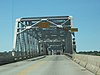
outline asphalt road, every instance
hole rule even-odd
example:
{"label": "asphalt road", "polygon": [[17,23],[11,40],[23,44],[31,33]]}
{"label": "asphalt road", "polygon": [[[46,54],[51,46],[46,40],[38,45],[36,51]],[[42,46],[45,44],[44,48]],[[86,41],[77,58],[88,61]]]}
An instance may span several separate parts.
{"label": "asphalt road", "polygon": [[34,61],[34,59],[30,59],[18,62],[5,65],[0,66],[0,75],[95,75],[93,74],[84,68],[83,68],[76,63],[71,60],[65,56],[63,55],[49,55],[51,56],[46,56],[45,58],[37,60]]}

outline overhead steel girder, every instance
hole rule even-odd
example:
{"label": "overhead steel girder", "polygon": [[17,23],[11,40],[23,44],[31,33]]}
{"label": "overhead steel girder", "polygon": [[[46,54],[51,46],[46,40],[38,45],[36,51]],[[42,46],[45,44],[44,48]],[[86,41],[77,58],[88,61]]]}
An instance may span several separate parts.
{"label": "overhead steel girder", "polygon": [[49,19],[52,20],[50,19],[54,20],[52,19],[57,20],[65,20],[73,17],[71,16],[49,16],[47,17],[31,17],[25,18],[21,18],[20,21],[38,21],[42,19]]}
{"label": "overhead steel girder", "polygon": [[[38,26],[37,25],[42,22],[46,20],[47,22],[52,24],[54,25],[50,27],[57,27],[62,28],[68,26],[66,25],[64,27],[64,24],[68,23],[66,22],[70,23],[68,21],[72,20],[71,19],[71,17],[69,16],[63,16],[65,17],[61,16],[63,17],[43,17],[39,19],[38,18],[38,17],[31,19],[33,18],[23,18],[17,19],[17,21],[15,22],[17,22],[23,26],[23,27],[20,28],[20,27],[17,29],[21,29],[21,32],[16,33],[19,34],[27,30],[28,29],[34,28],[38,28]],[[53,22],[50,20],[66,20],[60,24],[60,25]],[[33,21],[34,22],[35,20],[35,23],[30,22]],[[67,25],[70,26],[72,25]],[[45,18],[45,19],[44,20],[44,18]],[[39,20],[36,20],[37,19]]]}

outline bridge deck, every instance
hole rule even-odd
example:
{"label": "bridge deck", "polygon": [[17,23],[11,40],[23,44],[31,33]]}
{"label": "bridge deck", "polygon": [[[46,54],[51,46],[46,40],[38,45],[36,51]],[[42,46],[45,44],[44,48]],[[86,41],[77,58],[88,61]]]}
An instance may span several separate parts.
{"label": "bridge deck", "polygon": [[0,67],[0,75],[95,75],[93,74],[87,70],[83,68],[77,64],[70,60],[70,59],[63,55],[48,55],[50,56],[45,56],[47,57],[39,60],[34,61],[33,59],[30,59],[23,61],[18,62],[5,65],[1,66]]}

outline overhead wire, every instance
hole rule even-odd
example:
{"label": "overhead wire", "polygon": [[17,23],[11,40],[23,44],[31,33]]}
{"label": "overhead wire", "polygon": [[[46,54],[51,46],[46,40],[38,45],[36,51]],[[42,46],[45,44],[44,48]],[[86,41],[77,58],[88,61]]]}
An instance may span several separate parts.
{"label": "overhead wire", "polygon": [[12,3],[11,11],[12,15],[11,13],[12,17],[12,47],[13,45],[13,20],[14,16],[13,18],[14,12],[14,0],[10,1],[12,2],[11,5]]}

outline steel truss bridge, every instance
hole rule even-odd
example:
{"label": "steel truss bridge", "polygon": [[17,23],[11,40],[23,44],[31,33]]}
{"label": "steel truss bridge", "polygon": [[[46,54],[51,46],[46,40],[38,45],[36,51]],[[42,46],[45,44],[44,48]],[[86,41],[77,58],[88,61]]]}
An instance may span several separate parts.
{"label": "steel truss bridge", "polygon": [[[96,56],[79,54],[75,53],[76,52],[76,48],[75,33],[76,32],[78,31],[78,28],[74,28],[73,25],[73,20],[72,16],[53,16],[49,17],[36,17],[20,18],[16,20],[16,23],[14,37],[13,49],[12,53],[9,54],[4,56],[0,56],[0,65],[0,75],[100,75],[100,56]],[[3,65],[1,64],[4,64],[9,62],[10,64]],[[12,63],[10,62],[14,62],[16,63]],[[21,62],[15,62],[18,61],[19,61]],[[77,62],[79,64],[76,64]],[[68,57],[70,56],[71,58]],[[19,60],[24,60],[22,61]],[[74,63],[75,61],[76,63]],[[82,66],[79,66],[80,65]],[[10,68],[12,69],[9,69]]]}
{"label": "steel truss bridge", "polygon": [[77,32],[78,30],[78,28],[74,28],[73,25],[73,20],[72,16],[53,16],[49,17],[34,17],[22,18],[16,19],[16,23],[14,36],[13,51],[12,55],[15,56],[19,56],[23,57],[39,55],[58,54],[56,53],[61,54],[69,53],[71,54],[76,51],[75,46],[76,46],[75,43],[75,36],[74,32]]}

